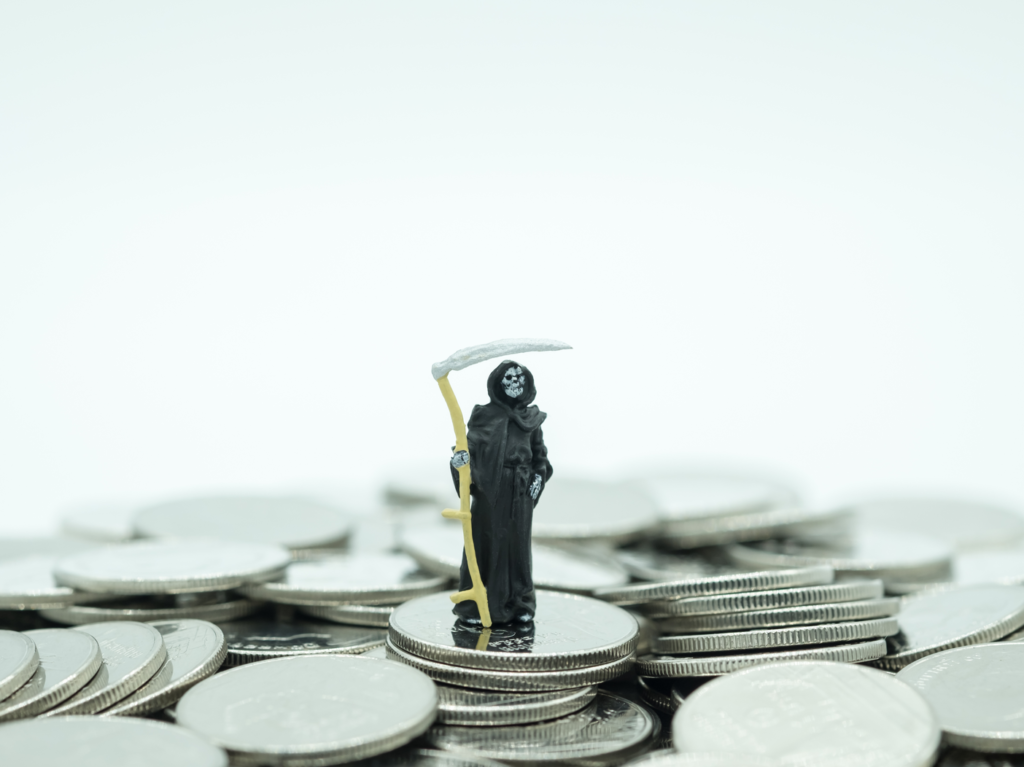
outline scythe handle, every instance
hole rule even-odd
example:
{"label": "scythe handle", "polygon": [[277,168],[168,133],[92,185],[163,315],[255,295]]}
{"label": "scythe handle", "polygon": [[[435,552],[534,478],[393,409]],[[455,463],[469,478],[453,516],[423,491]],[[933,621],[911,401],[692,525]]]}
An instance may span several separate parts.
{"label": "scythe handle", "polygon": [[[476,602],[483,626],[488,629],[492,624],[489,611],[486,588],[480,575],[472,533],[472,518],[470,508],[470,489],[471,479],[470,462],[458,468],[460,495],[460,509],[446,509],[441,513],[445,518],[458,519],[462,522],[465,552],[472,583],[471,589],[451,595],[451,600],[456,603],[468,600]],[[446,374],[436,379],[451,415],[456,441],[456,450],[465,450],[468,454],[467,431],[463,415]]]}

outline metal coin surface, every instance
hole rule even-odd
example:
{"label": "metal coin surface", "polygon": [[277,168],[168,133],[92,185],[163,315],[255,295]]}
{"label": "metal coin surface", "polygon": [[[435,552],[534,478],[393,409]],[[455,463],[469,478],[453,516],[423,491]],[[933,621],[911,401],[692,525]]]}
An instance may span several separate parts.
{"label": "metal coin surface", "polygon": [[890,652],[877,662],[880,667],[896,671],[923,657],[954,647],[991,642],[1009,635],[1024,625],[1024,586],[992,585],[961,587],[924,593],[903,599],[899,617],[901,631],[888,639]]}
{"label": "metal coin surface", "polygon": [[839,526],[844,526],[850,516],[841,510],[822,511],[805,509],[801,507],[785,507],[745,514],[729,515],[706,519],[692,520],[681,520],[670,523],[670,531],[659,538],[659,545],[672,548],[687,549],[745,541],[754,541],[815,531],[832,533]]}
{"label": "metal coin surface", "polygon": [[658,526],[659,518],[653,500],[636,486],[624,483],[618,484],[560,478],[546,487],[534,513],[533,534],[535,539],[583,541],[599,541],[611,543],[624,543],[643,537]]}
{"label": "metal coin surface", "polygon": [[0,538],[0,562],[32,556],[61,557],[96,548],[98,543],[67,537],[50,536],[46,537]]}
{"label": "metal coin surface", "polygon": [[[595,561],[594,555],[579,553],[578,549],[559,548],[534,542],[532,548],[534,585],[538,588],[588,594],[597,589],[622,585],[628,582],[628,574],[612,559],[602,562]],[[448,524],[420,524],[408,527],[401,533],[401,547],[427,571],[450,578],[459,578],[463,545],[461,526]]]}
{"label": "metal coin surface", "polygon": [[665,528],[671,531],[671,522],[675,520],[691,520],[757,512],[781,506],[791,506],[798,501],[797,495],[792,489],[781,484],[760,478],[723,474],[682,472],[644,478],[636,481],[653,500],[661,518],[670,523]]}
{"label": "metal coin surface", "polygon": [[515,625],[496,625],[489,629],[467,625],[451,613],[451,602],[447,594],[436,594],[412,600],[398,607],[391,616],[388,635],[396,647],[424,659],[467,667],[497,670],[565,670],[607,663],[629,655],[635,649],[639,630],[636,620],[623,609],[589,597],[538,590],[536,617],[531,623]]}
{"label": "metal coin surface", "polygon": [[490,760],[466,754],[457,754],[427,749],[406,748],[375,757],[359,764],[358,767],[500,767],[500,763]]}
{"label": "metal coin surface", "polygon": [[347,625],[365,626],[383,628],[388,628],[390,617],[396,606],[392,605],[339,605],[335,606],[298,606],[299,611],[307,615],[320,619]]}
{"label": "metal coin surface", "polygon": [[136,621],[143,622],[192,619],[204,620],[216,623],[232,621],[249,616],[263,607],[263,603],[235,597],[229,597],[223,600],[193,600],[186,604],[167,604],[164,598],[138,597],[113,600],[100,605],[83,604],[60,608],[41,610],[40,614],[45,618],[56,623],[76,625],[108,621]]}
{"label": "metal coin surface", "polygon": [[424,675],[403,665],[350,656],[285,658],[237,668],[212,676],[189,690],[176,706],[177,722],[229,751],[235,760],[280,765],[330,764],[364,758],[398,748],[424,732],[436,716],[437,698],[434,684]]}
{"label": "metal coin surface", "polygon": [[31,765],[35,767],[123,767],[130,765],[144,765],[150,767],[227,767],[228,761],[225,753],[189,731],[169,724],[139,719],[113,719],[98,717],[75,716],[48,718],[14,723],[0,727],[0,755],[5,765]]}
{"label": "metal coin surface", "polygon": [[722,752],[779,759],[786,765],[808,764],[818,767],[856,767],[862,765],[889,765],[893,767],[926,767],[934,762],[940,741],[940,727],[928,704],[915,691],[883,672],[851,664],[799,661],[750,668],[713,680],[693,693],[673,719],[674,746],[681,752]]}
{"label": "metal coin surface", "polygon": [[961,553],[956,556],[954,563],[954,579],[957,584],[964,585],[987,583],[997,583],[1015,585],[1024,585],[1024,548],[1017,548],[989,550]]}
{"label": "metal coin surface", "polygon": [[858,621],[893,616],[900,611],[900,599],[885,598],[864,601],[782,608],[759,611],[688,617],[677,617],[658,622],[661,633],[705,633],[819,624],[850,621]]}
{"label": "metal coin surface", "polygon": [[122,504],[108,504],[79,508],[64,514],[60,521],[61,532],[66,536],[101,543],[122,543],[134,537],[133,520],[135,508]]}
{"label": "metal coin surface", "polygon": [[37,669],[40,661],[36,647],[31,638],[19,632],[0,630],[0,702],[7,698],[30,679]]}
{"label": "metal coin surface", "polygon": [[106,622],[82,626],[75,630],[84,632],[94,637],[99,645],[102,657],[102,665],[93,678],[80,690],[60,705],[50,711],[45,715],[93,714],[111,706],[132,693],[152,678],[166,659],[167,653],[161,634],[151,626],[136,622]]}
{"label": "metal coin surface", "polygon": [[653,548],[648,543],[632,547],[614,549],[612,554],[620,565],[636,579],[657,582],[668,582],[684,580],[693,580],[722,575],[734,575],[748,571],[737,566],[716,548],[669,552]]}
{"label": "metal coin surface", "polygon": [[831,644],[886,637],[895,634],[900,630],[897,618],[889,617],[863,621],[854,621],[815,625],[721,633],[662,636],[653,642],[653,651],[660,655],[685,655],[718,652],[731,652],[749,650],[761,650],[793,646]]}
{"label": "metal coin surface", "polygon": [[476,690],[439,684],[437,688],[438,696],[438,723],[452,725],[479,726],[497,726],[526,724],[563,717],[581,709],[590,703],[598,693],[596,686],[573,689],[533,693],[516,693]]}
{"label": "metal coin surface", "polygon": [[388,659],[409,665],[425,673],[437,682],[477,689],[514,692],[533,692],[583,687],[608,681],[625,673],[633,667],[634,661],[632,655],[601,665],[562,671],[499,671],[457,666],[426,660],[401,650],[387,641],[385,645]]}
{"label": "metal coin surface", "polygon": [[56,585],[52,572],[57,558],[38,555],[0,561],[0,609],[36,609],[65,606],[92,596],[66,587]]}
{"label": "metal coin surface", "polygon": [[369,650],[359,653],[359,657],[387,660],[387,654],[385,645],[380,645]]}
{"label": "metal coin surface", "polygon": [[978,501],[946,498],[908,498],[877,499],[856,504],[848,507],[855,515],[860,526],[882,530],[912,533],[927,531],[928,535],[946,543],[958,551],[964,551],[1005,546],[1011,542],[1024,540],[1024,517],[1016,510]]}
{"label": "metal coin surface", "polygon": [[652,707],[664,713],[673,714],[677,707],[671,696],[671,691],[664,680],[657,679],[640,676],[637,680],[641,698]]}
{"label": "metal coin surface", "polygon": [[251,620],[225,623],[221,625],[227,644],[226,667],[289,656],[357,654],[383,643],[387,635],[385,631],[379,629],[345,626],[327,623],[270,621],[266,620]]}
{"label": "metal coin surface", "polygon": [[233,541],[195,540],[139,542],[95,549],[66,557],[58,561],[53,575],[59,584],[97,593],[132,594],[156,594],[219,591],[280,577],[291,558],[286,550],[274,545]]}
{"label": "metal coin surface", "polygon": [[286,570],[282,580],[245,587],[240,591],[251,598],[289,604],[330,606],[342,603],[359,603],[363,604],[394,603],[434,592],[446,585],[448,578],[423,572],[412,558],[404,554],[368,553],[292,563]]}
{"label": "metal coin surface", "polygon": [[643,605],[639,609],[652,617],[693,616],[744,612],[819,604],[828,604],[881,598],[885,592],[881,580],[830,583],[824,585],[698,597],[683,599],[659,601]]}
{"label": "metal coin surface", "polygon": [[997,643],[951,649],[920,659],[900,671],[895,677],[917,691],[933,708],[943,729],[945,741],[950,745],[986,752],[1024,752],[1024,724],[1021,720],[1021,712],[1024,708],[1024,645],[1013,643]]}
{"label": "metal coin surface", "polygon": [[151,626],[160,633],[167,649],[166,661],[154,677],[132,694],[105,711],[103,715],[124,716],[138,716],[158,711],[172,705],[194,685],[215,673],[222,665],[227,653],[227,644],[223,633],[220,628],[210,622],[189,619],[154,622]]}
{"label": "metal coin surface", "polygon": [[660,726],[653,714],[644,708],[621,697],[601,691],[591,704],[577,713],[552,721],[538,724],[502,727],[462,727],[441,725],[430,728],[425,740],[433,747],[452,752],[469,753],[509,764],[545,764],[571,762],[577,760],[606,760],[628,754],[645,746],[657,735]]}
{"label": "metal coin surface", "polygon": [[807,568],[754,572],[736,571],[732,573],[652,583],[635,584],[611,589],[602,589],[594,594],[598,597],[617,605],[640,605],[661,600],[670,600],[726,594],[780,589],[829,584],[834,580],[834,572],[828,565]]}
{"label": "metal coin surface", "polygon": [[139,510],[134,517],[135,530],[140,537],[157,538],[212,538],[282,546],[291,549],[301,549],[340,545],[348,537],[352,524],[348,516],[333,506],[299,497],[239,496],[187,499],[164,503]]}
{"label": "metal coin surface", "polygon": [[40,629],[24,633],[35,643],[40,659],[40,664],[30,679],[20,688],[0,703],[0,721],[7,721],[34,716],[44,712],[65,700],[87,684],[100,668],[102,658],[99,646],[93,637],[85,633],[67,629]]}
{"label": "metal coin surface", "polygon": [[882,638],[859,643],[805,647],[795,650],[722,655],[709,655],[694,657],[648,656],[637,659],[637,669],[640,674],[656,678],[677,678],[699,676],[718,676],[754,666],[783,661],[812,660],[845,663],[862,663],[876,660],[886,653],[886,643]]}
{"label": "metal coin surface", "polygon": [[981,753],[956,749],[950,749],[944,753],[936,767],[1024,767],[1024,755],[1002,754],[998,755]]}
{"label": "metal coin surface", "polygon": [[729,547],[726,552],[739,565],[750,568],[785,568],[826,564],[832,566],[838,574],[897,581],[936,580],[949,577],[952,567],[952,549],[948,544],[919,534],[867,529],[857,529],[849,539],[833,547],[828,547],[795,541],[766,541],[755,544],[737,544]]}
{"label": "metal coin surface", "polygon": [[658,754],[654,756],[648,755],[627,763],[627,767],[637,766],[652,767],[785,767],[781,762],[771,759],[746,755],[717,752],[697,753],[678,753],[673,750],[668,753]]}

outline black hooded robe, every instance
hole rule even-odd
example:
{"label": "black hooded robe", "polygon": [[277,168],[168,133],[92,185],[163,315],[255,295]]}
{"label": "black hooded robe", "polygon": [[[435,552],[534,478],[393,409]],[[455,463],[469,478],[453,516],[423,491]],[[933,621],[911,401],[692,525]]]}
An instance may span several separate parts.
{"label": "black hooded robe", "polygon": [[[490,403],[475,406],[468,422],[468,445],[470,458],[473,538],[482,579],[486,587],[491,618],[495,624],[532,619],[536,602],[532,577],[531,533],[533,510],[537,502],[530,496],[529,489],[536,475],[540,475],[543,488],[553,473],[540,427],[547,415],[531,404],[536,395],[533,376],[525,366],[506,359],[490,374],[487,384]],[[512,366],[521,367],[526,380],[523,394],[514,399],[507,396],[501,384],[505,371]],[[476,602],[466,600],[457,604],[452,611],[462,618],[480,619]],[[460,591],[473,587],[464,551],[460,574]],[[458,472],[452,469],[457,491],[459,487]]]}

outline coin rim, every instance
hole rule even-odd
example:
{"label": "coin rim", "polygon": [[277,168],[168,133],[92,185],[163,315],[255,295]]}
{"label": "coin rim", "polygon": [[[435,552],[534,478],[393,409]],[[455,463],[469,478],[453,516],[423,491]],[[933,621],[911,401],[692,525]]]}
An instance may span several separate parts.
{"label": "coin rim", "polygon": [[887,637],[899,631],[898,619],[894,616],[881,618],[821,624],[707,634],[674,635],[658,637],[653,644],[653,655],[667,655],[711,653],[848,642],[852,640]]}

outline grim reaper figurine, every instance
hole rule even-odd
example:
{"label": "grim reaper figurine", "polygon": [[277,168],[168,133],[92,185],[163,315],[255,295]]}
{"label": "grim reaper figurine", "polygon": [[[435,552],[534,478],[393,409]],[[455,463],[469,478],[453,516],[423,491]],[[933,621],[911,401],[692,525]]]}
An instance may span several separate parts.
{"label": "grim reaper figurine", "polygon": [[[532,577],[531,533],[533,511],[553,470],[547,458],[541,427],[547,415],[532,404],[536,394],[533,377],[528,369],[514,361],[505,360],[488,377],[489,404],[475,406],[468,422],[468,444],[471,460],[472,535],[481,574],[487,593],[487,602],[493,623],[528,623],[533,620],[536,602]],[[467,600],[457,604],[452,611],[466,623],[480,625],[480,616],[476,602]],[[468,461],[466,451],[459,450],[451,458],[452,472],[457,492],[459,488],[458,468]],[[471,588],[472,584],[464,550],[460,574],[460,591]]]}

